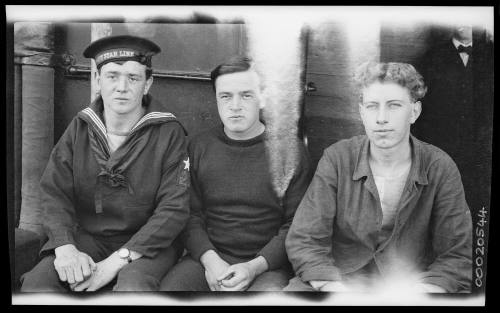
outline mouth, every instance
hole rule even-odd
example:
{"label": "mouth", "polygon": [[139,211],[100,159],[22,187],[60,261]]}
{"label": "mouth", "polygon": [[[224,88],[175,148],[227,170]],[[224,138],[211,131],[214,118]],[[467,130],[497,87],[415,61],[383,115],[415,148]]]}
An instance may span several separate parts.
{"label": "mouth", "polygon": [[378,133],[386,133],[394,131],[391,129],[379,129],[381,130],[376,130],[373,132]]}
{"label": "mouth", "polygon": [[127,101],[130,99],[126,98],[122,98],[116,97],[118,98],[114,98],[115,100],[122,101]]}
{"label": "mouth", "polygon": [[234,116],[230,116],[229,119],[241,119],[245,117],[241,115],[236,115]]}

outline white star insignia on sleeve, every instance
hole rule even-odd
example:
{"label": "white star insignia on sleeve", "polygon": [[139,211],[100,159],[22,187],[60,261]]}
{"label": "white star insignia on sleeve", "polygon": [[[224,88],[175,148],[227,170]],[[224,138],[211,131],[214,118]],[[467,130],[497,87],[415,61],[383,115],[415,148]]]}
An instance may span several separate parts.
{"label": "white star insignia on sleeve", "polygon": [[189,160],[189,156],[187,159],[183,161],[185,165],[184,167],[185,171],[187,169],[189,171],[190,164]]}

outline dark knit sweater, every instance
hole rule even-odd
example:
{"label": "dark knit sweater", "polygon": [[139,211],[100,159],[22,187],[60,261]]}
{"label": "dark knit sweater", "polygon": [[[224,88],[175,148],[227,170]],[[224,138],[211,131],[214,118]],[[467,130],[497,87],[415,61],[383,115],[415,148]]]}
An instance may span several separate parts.
{"label": "dark knit sweater", "polygon": [[192,191],[191,198],[191,215],[184,234],[187,249],[197,261],[206,250],[213,249],[220,253],[243,259],[251,259],[261,255],[267,260],[270,270],[281,267],[288,262],[284,244],[285,238],[297,207],[305,192],[311,177],[309,162],[305,148],[299,143],[300,162],[283,198],[279,199],[273,189],[268,159],[265,147],[265,133],[249,140],[232,140],[224,133],[222,124],[206,132],[193,137],[188,147],[191,164]]}

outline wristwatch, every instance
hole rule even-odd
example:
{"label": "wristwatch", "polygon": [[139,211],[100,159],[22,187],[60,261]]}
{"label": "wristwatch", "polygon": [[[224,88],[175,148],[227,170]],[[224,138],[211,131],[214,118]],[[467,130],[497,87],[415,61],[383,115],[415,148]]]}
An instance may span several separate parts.
{"label": "wristwatch", "polygon": [[121,259],[125,260],[129,263],[133,262],[131,257],[130,250],[126,248],[122,248],[118,250],[118,255]]}

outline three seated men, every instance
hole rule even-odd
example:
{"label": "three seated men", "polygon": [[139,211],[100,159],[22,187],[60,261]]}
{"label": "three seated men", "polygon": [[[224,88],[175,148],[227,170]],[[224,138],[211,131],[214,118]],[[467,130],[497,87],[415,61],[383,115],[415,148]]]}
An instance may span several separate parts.
{"label": "three seated men", "polygon": [[266,140],[266,126],[259,116],[264,104],[261,80],[250,59],[237,56],[218,66],[210,73],[222,125],[191,137],[188,146],[183,128],[172,114],[166,112],[147,94],[152,82],[151,56],[161,50],[154,43],[136,36],[107,37],[91,44],[84,54],[95,59],[99,70],[100,97],[76,116],[55,147],[41,182],[44,223],[49,239],[41,251],[42,261],[23,277],[22,291],[93,291],[107,286],[113,290],[214,291],[274,290],[297,291],[369,291],[399,274],[415,292],[461,292],[471,290],[472,224],[459,172],[453,160],[439,148],[420,141],[410,134],[410,126],[420,117],[420,101],[426,91],[423,79],[411,65],[402,63],[365,63],[357,70],[356,79],[361,97],[359,107],[366,134],[337,142],[325,150],[313,177],[305,147],[299,143],[298,162],[284,196],[278,196],[273,189]]}

